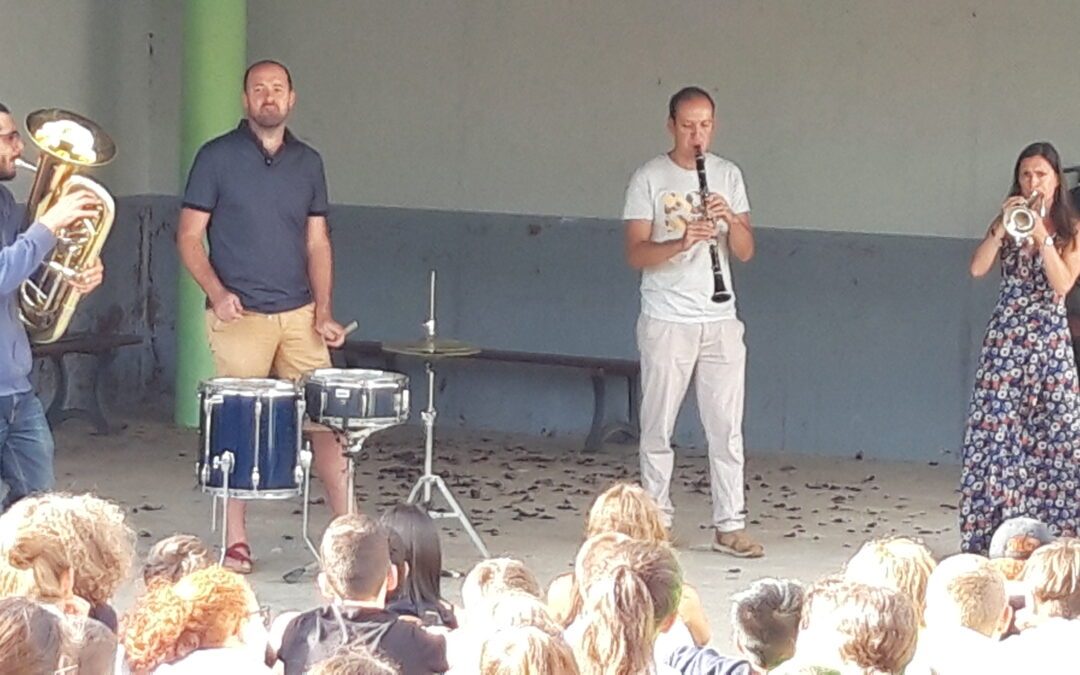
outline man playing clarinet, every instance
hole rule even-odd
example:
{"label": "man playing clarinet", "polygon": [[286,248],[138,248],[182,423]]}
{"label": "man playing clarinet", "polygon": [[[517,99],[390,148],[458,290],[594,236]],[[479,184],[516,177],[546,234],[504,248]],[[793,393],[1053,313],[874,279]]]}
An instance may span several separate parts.
{"label": "man playing clarinet", "polygon": [[744,403],[746,350],[743,340],[744,326],[738,318],[729,265],[729,252],[745,263],[755,254],[745,186],[738,166],[707,151],[714,132],[715,105],[710,95],[699,87],[686,87],[670,97],[667,127],[673,139],[673,149],[648,161],[633,174],[627,189],[623,217],[626,223],[626,256],[631,267],[641,270],[641,310],[636,329],[641,365],[640,459],[643,486],[662,509],[668,529],[672,529],[674,509],[669,492],[675,457],[671,444],[676,418],[692,376],[695,382],[698,405],[708,444],[714,534],[712,549],[740,557],[762,557],[764,548],[745,532],[744,465],[742,422]]}

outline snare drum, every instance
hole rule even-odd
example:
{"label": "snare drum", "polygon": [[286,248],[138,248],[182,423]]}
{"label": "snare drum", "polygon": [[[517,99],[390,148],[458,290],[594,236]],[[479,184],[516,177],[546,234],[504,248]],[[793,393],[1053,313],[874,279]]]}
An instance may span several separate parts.
{"label": "snare drum", "polygon": [[228,476],[228,497],[239,499],[281,499],[300,495],[302,487],[302,470],[298,465],[304,404],[299,388],[293,382],[268,379],[214,378],[201,383],[199,389],[200,405],[201,453],[197,466],[198,482],[204,492],[224,496],[226,485],[222,464],[225,453],[230,453],[233,465]]}
{"label": "snare drum", "polygon": [[404,423],[409,416],[409,401],[408,378],[403,374],[378,370],[325,368],[312,371],[301,379],[308,416],[314,421],[337,430],[343,431],[380,429]]}

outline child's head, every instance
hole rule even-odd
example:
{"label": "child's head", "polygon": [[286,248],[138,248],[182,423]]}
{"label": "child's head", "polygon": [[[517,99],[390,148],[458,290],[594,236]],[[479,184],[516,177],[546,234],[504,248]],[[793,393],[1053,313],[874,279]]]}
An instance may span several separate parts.
{"label": "child's head", "polygon": [[63,575],[69,573],[73,594],[95,606],[107,604],[128,575],[134,555],[134,532],[126,523],[124,512],[117,505],[88,494],[78,495],[49,493],[22,499],[0,518],[0,594],[25,594],[51,603],[63,595]]}
{"label": "child's head", "polygon": [[906,537],[892,537],[867,541],[845,566],[844,578],[849,581],[891,589],[905,594],[911,602],[921,625],[925,605],[926,585],[936,563],[929,549],[922,543]]}
{"label": "child's head", "polygon": [[324,532],[320,548],[322,567],[320,582],[326,592],[338,599],[362,601],[384,600],[388,585],[396,578],[396,572],[390,563],[388,535],[383,526],[373,519],[363,514],[350,514],[336,517]]}
{"label": "child's head", "polygon": [[1051,543],[1040,547],[1033,552],[1026,562],[1022,580],[1028,585],[1034,605],[1032,609],[1035,614],[1047,618],[1058,617],[1068,619],[1080,619],[1080,540],[1071,538],[1061,538]]}
{"label": "child's head", "polygon": [[495,599],[491,606],[490,629],[497,630],[521,626],[532,626],[552,635],[558,636],[562,634],[563,628],[554,620],[545,602],[533,595],[516,591],[506,593]]}
{"label": "child's head", "polygon": [[731,624],[734,642],[738,650],[758,670],[767,671],[790,659],[794,653],[803,603],[804,589],[800,582],[788,579],[765,578],[756,581],[747,589],[732,596]]}
{"label": "child's head", "polygon": [[160,580],[152,584],[124,619],[120,637],[128,661],[134,669],[152,670],[163,663],[174,661],[195,650],[222,647],[239,638],[249,618],[256,609],[254,594],[246,582],[239,574],[215,565],[192,573],[173,584]]}
{"label": "child's head", "polygon": [[913,606],[906,595],[886,588],[833,579],[829,579],[811,587],[805,598],[796,651],[804,655],[803,661],[836,668],[855,666],[869,673],[900,674],[913,656],[918,634],[918,623]]}
{"label": "child's head", "polygon": [[480,662],[480,675],[577,675],[579,671],[572,650],[559,635],[552,635],[532,626],[520,626],[497,630],[486,639],[482,648]]}
{"label": "child's head", "polygon": [[490,613],[492,604],[505,594],[514,593],[524,593],[539,598],[541,593],[538,581],[531,571],[519,560],[511,558],[492,558],[480,562],[466,575],[461,588],[462,603],[471,621],[481,619]]}
{"label": "child's head", "polygon": [[638,485],[627,483],[617,483],[599,495],[590,509],[587,519],[585,537],[589,538],[607,532],[618,532],[635,539],[666,542],[669,538],[667,531],[663,524],[663,516],[656,502]]}
{"label": "child's head", "polygon": [[155,580],[163,580],[173,583],[192,572],[208,567],[215,562],[209,550],[201,539],[193,535],[183,534],[176,534],[159,541],[149,550],[142,572],[144,583],[148,586]]}
{"label": "child's head", "polygon": [[626,535],[615,532],[604,532],[590,537],[583,543],[575,557],[570,609],[563,622],[568,627],[581,612],[584,598],[584,589],[588,587],[594,579],[599,578],[612,566],[612,557],[618,545],[632,540]]}
{"label": "child's head", "polygon": [[369,648],[360,642],[356,641],[341,646],[330,657],[313,665],[309,671],[310,675],[399,675],[399,670],[395,665],[374,654]]}
{"label": "child's head", "polygon": [[69,616],[65,620],[64,624],[69,654],[73,663],[77,663],[79,673],[111,673],[115,666],[118,640],[116,634],[99,621],[89,618]]}
{"label": "child's head", "polygon": [[442,555],[438,529],[432,518],[421,508],[414,504],[397,504],[383,513],[379,521],[386,530],[392,530],[400,536],[408,572],[405,578],[401,580],[393,597],[406,597],[418,608],[437,606],[441,599]]}
{"label": "child's head", "polygon": [[58,667],[65,645],[65,637],[60,617],[25,597],[7,597],[0,600],[0,662],[3,666],[3,672],[15,675],[36,675],[40,673],[52,673]]}
{"label": "child's head", "polygon": [[926,601],[925,622],[928,629],[962,626],[996,639],[1006,630],[1011,619],[1011,613],[1004,575],[990,564],[989,559],[973,554],[959,554],[943,560],[935,569],[928,582]]}

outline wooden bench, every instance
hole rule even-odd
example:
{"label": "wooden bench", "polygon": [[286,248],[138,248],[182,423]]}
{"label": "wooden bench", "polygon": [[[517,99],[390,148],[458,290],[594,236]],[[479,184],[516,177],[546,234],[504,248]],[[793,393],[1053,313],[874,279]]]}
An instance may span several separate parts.
{"label": "wooden bench", "polygon": [[[57,374],[55,393],[45,415],[53,429],[72,418],[81,418],[91,423],[98,434],[111,434],[114,429],[106,417],[103,402],[103,383],[107,372],[119,348],[143,343],[143,337],[129,334],[117,334],[99,335],[74,332],[52,343],[31,346],[34,358],[50,359]],[[70,373],[65,357],[70,354],[91,355],[95,360],[91,383],[90,409],[77,408],[69,406]]]}
{"label": "wooden bench", "polygon": [[[594,396],[594,408],[590,430],[585,440],[584,449],[590,452],[599,450],[605,442],[619,435],[637,439],[639,414],[638,390],[639,362],[635,360],[493,349],[482,349],[478,354],[454,358],[506,363],[516,363],[587,370],[591,378]],[[397,357],[423,360],[423,356],[407,356],[384,351],[381,342],[350,340],[339,350],[345,367],[360,367],[362,359],[374,357],[381,359],[386,370],[396,370],[395,364]],[[627,412],[625,421],[606,422],[606,383],[609,376],[625,378],[627,383]]]}

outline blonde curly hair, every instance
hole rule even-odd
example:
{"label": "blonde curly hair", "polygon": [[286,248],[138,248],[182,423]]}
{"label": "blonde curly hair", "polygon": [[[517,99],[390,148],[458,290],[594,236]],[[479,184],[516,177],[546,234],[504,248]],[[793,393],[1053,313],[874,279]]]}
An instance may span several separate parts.
{"label": "blonde curly hair", "polygon": [[220,647],[230,638],[239,635],[252,610],[253,594],[248,584],[239,574],[216,565],[193,572],[172,585],[162,580],[155,581],[122,621],[120,638],[129,664],[134,671],[152,671],[163,663],[174,661],[186,655],[180,651],[182,638],[194,639],[198,649]]}
{"label": "blonde curly hair", "polygon": [[662,512],[654,500],[639,485],[622,482],[613,485],[598,496],[591,507],[586,522],[585,535],[586,539],[605,532],[618,532],[634,539],[653,542],[669,542],[669,534],[663,523]]}
{"label": "blonde curly hair", "polygon": [[22,499],[0,517],[0,595],[22,595],[48,602],[62,598],[61,577],[69,569],[72,574],[75,594],[95,606],[106,605],[127,577],[134,557],[135,534],[126,521],[124,512],[118,505],[89,494],[48,493]]}

